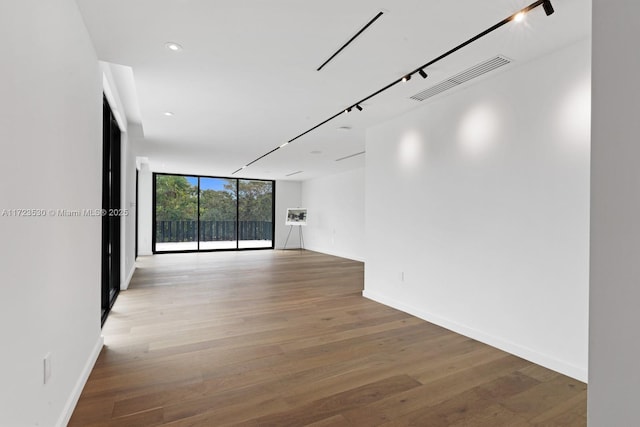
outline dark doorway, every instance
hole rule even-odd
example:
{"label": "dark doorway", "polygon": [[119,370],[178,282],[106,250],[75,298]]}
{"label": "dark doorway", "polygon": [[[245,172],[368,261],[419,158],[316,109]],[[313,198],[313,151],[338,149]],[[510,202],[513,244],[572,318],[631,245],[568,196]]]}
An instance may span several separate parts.
{"label": "dark doorway", "polygon": [[120,227],[121,165],[121,132],[106,98],[103,98],[103,150],[102,193],[102,229],[101,304],[101,322],[104,323],[112,306],[115,301],[120,289]]}
{"label": "dark doorway", "polygon": [[138,194],[139,188],[139,171],[140,170],[136,169],[135,193],[135,260],[137,260],[138,254],[138,226],[139,218],[138,220],[139,198]]}

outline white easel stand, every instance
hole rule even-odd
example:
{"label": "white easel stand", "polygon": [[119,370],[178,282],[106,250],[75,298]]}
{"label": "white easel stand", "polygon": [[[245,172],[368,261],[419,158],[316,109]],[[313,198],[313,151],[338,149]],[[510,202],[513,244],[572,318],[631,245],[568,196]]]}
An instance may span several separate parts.
{"label": "white easel stand", "polygon": [[[302,226],[299,225],[295,227],[297,227],[299,231],[300,247],[300,249],[304,249],[304,241],[303,237]],[[290,229],[286,240],[284,245],[283,250],[286,250],[287,244],[291,234],[294,225],[290,225]]]}

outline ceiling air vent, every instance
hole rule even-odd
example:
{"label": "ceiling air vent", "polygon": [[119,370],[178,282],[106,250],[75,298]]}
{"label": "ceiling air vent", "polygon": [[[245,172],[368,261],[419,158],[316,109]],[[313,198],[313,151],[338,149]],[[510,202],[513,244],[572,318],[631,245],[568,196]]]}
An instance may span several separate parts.
{"label": "ceiling air vent", "polygon": [[429,88],[410,97],[412,99],[419,101],[423,101],[447,90],[480,76],[511,63],[512,61],[502,56],[496,56],[496,57],[483,62],[469,69],[447,79]]}
{"label": "ceiling air vent", "polygon": [[366,151],[362,151],[357,153],[342,157],[335,160],[337,162],[341,161],[358,156],[366,153],[364,152]]}

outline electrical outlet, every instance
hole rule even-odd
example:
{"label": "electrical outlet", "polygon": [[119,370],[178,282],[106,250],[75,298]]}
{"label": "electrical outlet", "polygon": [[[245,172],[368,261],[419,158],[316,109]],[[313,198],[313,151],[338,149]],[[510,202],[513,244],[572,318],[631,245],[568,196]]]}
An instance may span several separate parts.
{"label": "electrical outlet", "polygon": [[43,361],[43,383],[46,384],[48,383],[51,377],[51,353],[47,353],[44,358]]}

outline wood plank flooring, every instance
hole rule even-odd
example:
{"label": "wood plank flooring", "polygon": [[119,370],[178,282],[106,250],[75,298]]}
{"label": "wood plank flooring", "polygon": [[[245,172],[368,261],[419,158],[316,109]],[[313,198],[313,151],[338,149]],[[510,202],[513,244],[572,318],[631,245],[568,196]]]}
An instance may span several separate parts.
{"label": "wood plank flooring", "polygon": [[142,258],[128,291],[122,291],[104,328],[105,345],[71,419],[70,426],[389,426],[586,426],[586,385],[455,333],[363,298],[363,263],[307,251],[256,251],[191,254],[170,254]]}

